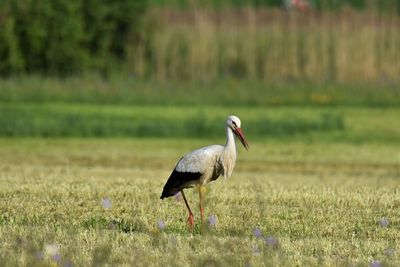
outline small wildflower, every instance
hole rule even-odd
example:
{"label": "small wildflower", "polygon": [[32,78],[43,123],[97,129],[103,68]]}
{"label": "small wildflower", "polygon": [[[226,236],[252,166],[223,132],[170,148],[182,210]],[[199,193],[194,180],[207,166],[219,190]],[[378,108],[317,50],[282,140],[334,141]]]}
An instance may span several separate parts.
{"label": "small wildflower", "polygon": [[56,254],[52,256],[52,259],[57,262],[60,262],[61,260],[61,254],[60,253],[56,253]]}
{"label": "small wildflower", "polygon": [[102,207],[105,209],[110,209],[112,206],[111,200],[107,197],[105,198],[103,198],[101,202]]}
{"label": "small wildflower", "polygon": [[388,257],[394,257],[395,255],[395,250],[392,248],[387,248],[384,250],[384,254]]}
{"label": "small wildflower", "polygon": [[54,255],[59,254],[59,245],[55,244],[47,244],[44,248],[44,253],[49,256],[53,257]]}
{"label": "small wildflower", "polygon": [[215,215],[211,215],[208,219],[209,226],[216,226],[218,217]]}
{"label": "small wildflower", "polygon": [[164,230],[165,229],[165,225],[164,221],[160,220],[157,221],[157,226],[160,230]]}
{"label": "small wildflower", "polygon": [[376,260],[372,262],[371,261],[370,267],[381,267],[382,265],[380,261]]}
{"label": "small wildflower", "polygon": [[175,201],[179,201],[177,202],[181,201],[182,197],[181,192],[178,192],[178,193],[174,195],[174,196]]}
{"label": "small wildflower", "polygon": [[389,222],[388,218],[384,217],[379,221],[380,226],[382,227],[386,227],[388,226],[390,222]]}
{"label": "small wildflower", "polygon": [[262,237],[262,231],[258,228],[254,228],[253,231],[254,236],[258,238]]}
{"label": "small wildflower", "polygon": [[44,254],[51,258],[53,261],[60,262],[61,260],[61,255],[59,249],[60,249],[59,245],[55,244],[47,244],[44,248]]}
{"label": "small wildflower", "polygon": [[275,237],[271,236],[265,238],[265,243],[268,245],[272,247],[276,247],[278,245],[278,241]]}
{"label": "small wildflower", "polygon": [[170,243],[171,243],[173,247],[174,245],[174,247],[178,245],[178,241],[176,237],[174,236],[173,235],[170,239]]}

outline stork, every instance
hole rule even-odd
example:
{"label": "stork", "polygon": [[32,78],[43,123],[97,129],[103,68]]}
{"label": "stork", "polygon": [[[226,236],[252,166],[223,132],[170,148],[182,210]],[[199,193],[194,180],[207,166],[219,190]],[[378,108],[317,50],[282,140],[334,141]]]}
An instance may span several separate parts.
{"label": "stork", "polygon": [[230,177],[233,171],[235,165],[237,154],[234,134],[238,137],[244,147],[248,150],[249,146],[241,129],[241,121],[237,116],[231,115],[226,120],[226,145],[212,145],[200,148],[188,153],[179,160],[164,187],[160,199],[168,198],[175,195],[180,192],[184,200],[189,213],[188,222],[190,228],[193,229],[194,223],[194,216],[183,191],[186,188],[197,187],[199,195],[199,205],[202,222],[202,229],[204,229],[204,217],[203,198],[204,186],[208,183],[215,180],[222,175],[225,179]]}

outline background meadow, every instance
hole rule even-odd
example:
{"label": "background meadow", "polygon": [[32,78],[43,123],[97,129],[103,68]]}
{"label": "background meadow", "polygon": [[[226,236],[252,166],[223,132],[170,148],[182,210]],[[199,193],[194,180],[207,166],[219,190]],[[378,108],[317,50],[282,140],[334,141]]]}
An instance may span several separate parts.
{"label": "background meadow", "polygon": [[[187,266],[399,266],[400,227],[398,212],[400,201],[400,2],[396,0],[300,1],[256,0],[164,1],[160,0],[104,2],[59,0],[48,2],[5,0],[0,6],[0,266],[158,266],[162,265]],[[177,160],[186,152],[205,145],[225,142],[224,123],[229,114],[238,114],[250,146],[249,152],[238,145],[238,161],[231,180],[220,179],[207,186],[206,203],[207,231],[200,233],[197,193],[187,189],[188,199],[195,213],[196,227],[192,234],[187,228],[185,207],[180,196],[161,201],[159,195]]]}

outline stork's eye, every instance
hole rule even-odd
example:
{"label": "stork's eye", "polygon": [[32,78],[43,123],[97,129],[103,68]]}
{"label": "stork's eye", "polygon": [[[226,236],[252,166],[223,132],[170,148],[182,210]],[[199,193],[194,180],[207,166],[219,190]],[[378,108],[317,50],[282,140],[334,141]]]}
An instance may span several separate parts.
{"label": "stork's eye", "polygon": [[237,126],[235,122],[233,121],[232,120],[233,125]]}

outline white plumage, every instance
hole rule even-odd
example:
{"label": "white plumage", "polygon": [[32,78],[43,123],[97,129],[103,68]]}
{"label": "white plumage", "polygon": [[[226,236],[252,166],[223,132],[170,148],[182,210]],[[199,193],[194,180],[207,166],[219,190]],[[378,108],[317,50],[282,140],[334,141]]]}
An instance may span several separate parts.
{"label": "white plumage", "polygon": [[222,145],[210,145],[212,146],[203,147],[199,149],[193,151],[185,155],[177,164],[175,168],[176,171],[185,172],[199,172],[203,174],[209,169],[213,167],[214,165],[219,163],[219,157],[222,153],[224,148]]}
{"label": "white plumage", "polygon": [[161,197],[161,199],[174,195],[181,191],[187,207],[189,211],[189,223],[192,227],[191,216],[193,221],[193,215],[190,209],[183,191],[184,188],[188,188],[197,185],[199,189],[201,213],[202,213],[202,220],[204,224],[202,204],[202,192],[201,187],[210,182],[217,179],[221,175],[228,179],[231,175],[237,158],[237,153],[234,135],[235,133],[247,150],[248,148],[248,144],[241,129],[241,120],[236,116],[232,115],[227,118],[226,125],[226,145],[213,145],[200,148],[189,153],[180,159],[164,187]]}

